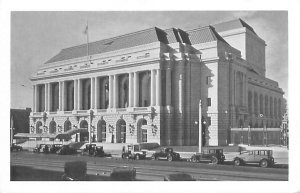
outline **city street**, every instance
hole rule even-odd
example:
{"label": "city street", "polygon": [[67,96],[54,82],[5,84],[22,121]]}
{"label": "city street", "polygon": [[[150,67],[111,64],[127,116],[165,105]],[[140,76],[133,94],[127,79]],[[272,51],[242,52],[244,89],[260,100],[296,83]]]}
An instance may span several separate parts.
{"label": "city street", "polygon": [[[87,172],[91,178],[91,180],[109,180],[110,173],[113,168],[119,166],[134,166],[137,171],[137,180],[142,180],[159,181],[163,180],[165,175],[178,172],[183,172],[192,175],[196,180],[211,181],[261,181],[265,180],[270,181],[288,181],[288,168],[262,168],[257,165],[238,166],[234,166],[229,162],[227,162],[223,165],[214,165],[206,163],[193,163],[184,161],[170,162],[163,160],[159,161],[149,160],[124,160],[120,158],[104,158],[75,155],[38,154],[24,151],[25,152],[11,152],[11,167],[12,168],[11,180],[30,180],[34,181],[53,180],[59,180],[63,172],[65,162],[78,160],[87,161]],[[46,175],[37,174],[35,179],[33,170],[45,173]],[[48,171],[48,178],[43,179],[43,176],[47,176]],[[49,177],[52,172],[52,178]]]}

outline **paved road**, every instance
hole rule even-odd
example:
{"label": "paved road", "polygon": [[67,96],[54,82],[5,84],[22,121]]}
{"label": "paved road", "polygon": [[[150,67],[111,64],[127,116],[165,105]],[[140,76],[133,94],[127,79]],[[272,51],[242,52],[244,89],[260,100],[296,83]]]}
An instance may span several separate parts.
{"label": "paved road", "polygon": [[[46,170],[50,171],[63,172],[64,163],[73,160],[78,160],[87,161],[88,174],[92,176],[104,177],[108,177],[113,167],[126,165],[133,166],[137,169],[137,180],[153,180],[158,181],[163,180],[164,176],[171,173],[180,172],[188,173],[198,180],[206,180],[213,181],[217,180],[236,181],[261,181],[265,180],[270,181],[284,181],[288,180],[288,169],[284,168],[261,168],[256,165],[242,166],[234,166],[228,163],[221,165],[214,165],[206,163],[194,163],[182,161],[176,162],[170,162],[162,160],[161,161],[147,160],[123,160],[119,158],[104,158],[75,155],[67,155],[43,154],[37,154],[30,152],[13,152],[11,155],[11,166],[27,166],[36,170]],[[27,179],[31,181],[35,179]]]}

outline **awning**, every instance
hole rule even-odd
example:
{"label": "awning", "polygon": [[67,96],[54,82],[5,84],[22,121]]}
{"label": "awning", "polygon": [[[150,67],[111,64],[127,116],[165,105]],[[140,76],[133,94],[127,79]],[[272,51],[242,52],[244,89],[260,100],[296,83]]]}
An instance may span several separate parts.
{"label": "awning", "polygon": [[88,131],[88,129],[84,128],[79,128],[75,129],[72,129],[67,131],[63,133],[57,134],[55,138],[62,139],[71,139],[71,136],[77,133],[87,133]]}
{"label": "awning", "polygon": [[14,135],[14,138],[55,138],[56,136],[55,134],[51,134],[43,133],[39,134],[33,133],[18,133]]}

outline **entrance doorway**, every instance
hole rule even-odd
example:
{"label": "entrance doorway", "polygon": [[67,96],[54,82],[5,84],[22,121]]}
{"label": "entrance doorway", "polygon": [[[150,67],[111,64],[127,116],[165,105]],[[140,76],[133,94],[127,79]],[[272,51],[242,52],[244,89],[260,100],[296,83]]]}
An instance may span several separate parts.
{"label": "entrance doorway", "polygon": [[125,120],[121,119],[117,122],[116,127],[116,143],[126,143],[126,124]]}
{"label": "entrance doorway", "polygon": [[[89,139],[89,133],[87,132],[80,132],[80,142],[88,141]],[[80,126],[80,128],[88,129],[88,122],[86,120],[82,120],[84,121],[81,121]]]}
{"label": "entrance doorway", "polygon": [[97,125],[97,142],[106,142],[106,122],[104,120],[100,120]]}
{"label": "entrance doorway", "polygon": [[147,142],[147,120],[144,119],[140,119],[137,124],[137,143],[140,143]]}

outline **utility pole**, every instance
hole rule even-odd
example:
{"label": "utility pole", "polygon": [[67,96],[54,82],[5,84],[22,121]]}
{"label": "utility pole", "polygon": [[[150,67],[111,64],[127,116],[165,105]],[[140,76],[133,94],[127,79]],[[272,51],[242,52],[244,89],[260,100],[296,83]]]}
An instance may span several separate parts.
{"label": "utility pole", "polygon": [[199,100],[199,123],[198,121],[199,129],[199,145],[198,143],[199,147],[199,150],[198,150],[200,154],[202,151],[202,111],[201,111],[202,109],[201,100]]}

